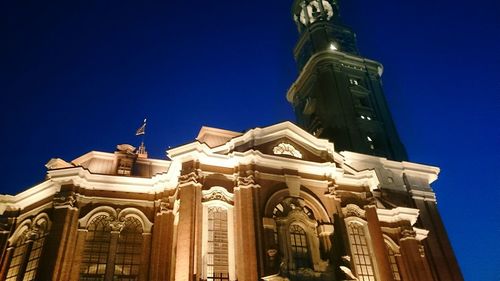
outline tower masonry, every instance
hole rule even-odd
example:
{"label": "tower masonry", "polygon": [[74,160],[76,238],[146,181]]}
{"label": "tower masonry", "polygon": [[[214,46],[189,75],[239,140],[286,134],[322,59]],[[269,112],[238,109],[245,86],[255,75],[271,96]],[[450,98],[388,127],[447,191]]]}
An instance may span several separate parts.
{"label": "tower masonry", "polygon": [[379,62],[360,56],[356,43],[356,35],[351,29],[343,24],[340,18],[338,0],[307,1],[295,1],[292,7],[292,15],[299,31],[299,39],[293,52],[300,74],[287,93],[287,99],[293,105],[299,125],[317,137],[327,139],[335,143],[335,151],[345,150],[384,157],[394,160],[407,160],[406,151],[399,137],[384,96],[381,78],[383,67]]}

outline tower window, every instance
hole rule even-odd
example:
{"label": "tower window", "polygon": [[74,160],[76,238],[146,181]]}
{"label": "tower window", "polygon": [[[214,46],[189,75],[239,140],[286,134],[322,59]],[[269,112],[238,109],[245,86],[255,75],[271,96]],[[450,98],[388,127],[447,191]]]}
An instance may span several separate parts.
{"label": "tower window", "polygon": [[360,83],[359,79],[353,78],[349,78],[349,83],[352,85],[358,86]]}
{"label": "tower window", "polygon": [[374,141],[372,137],[368,136],[366,137],[367,141],[367,142],[371,150],[374,150],[375,148]]}
{"label": "tower window", "polygon": [[122,158],[124,159],[120,159],[117,171],[118,176],[119,175],[126,176],[130,176],[131,174],[132,169],[133,165],[133,161],[132,159]]}

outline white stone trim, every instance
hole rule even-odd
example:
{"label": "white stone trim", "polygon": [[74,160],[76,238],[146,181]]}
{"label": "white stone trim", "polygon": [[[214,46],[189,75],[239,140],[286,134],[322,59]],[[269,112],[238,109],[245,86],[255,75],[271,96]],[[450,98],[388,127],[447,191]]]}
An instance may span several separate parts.
{"label": "white stone trim", "polygon": [[392,223],[400,221],[409,221],[413,225],[415,224],[418,218],[420,212],[418,209],[402,207],[397,207],[392,209],[376,209],[379,221],[383,222]]}
{"label": "white stone trim", "polygon": [[413,229],[416,233],[416,239],[419,241],[421,241],[427,238],[428,236],[429,230],[422,229],[414,227],[413,228]]}

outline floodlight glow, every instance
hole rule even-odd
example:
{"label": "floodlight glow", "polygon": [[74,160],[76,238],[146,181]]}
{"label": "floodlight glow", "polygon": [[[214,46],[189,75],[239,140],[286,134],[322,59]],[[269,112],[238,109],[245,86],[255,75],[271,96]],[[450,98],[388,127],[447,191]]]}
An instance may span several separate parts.
{"label": "floodlight glow", "polygon": [[336,46],[335,47],[334,43],[331,43],[329,47],[331,51],[332,50],[334,51],[338,50]]}

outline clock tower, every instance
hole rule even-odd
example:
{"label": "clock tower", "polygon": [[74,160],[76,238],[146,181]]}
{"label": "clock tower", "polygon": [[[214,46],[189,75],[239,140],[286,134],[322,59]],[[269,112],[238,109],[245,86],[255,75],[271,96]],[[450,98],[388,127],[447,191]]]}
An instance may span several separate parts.
{"label": "clock tower", "polygon": [[295,0],[292,9],[292,14],[300,35],[294,50],[294,55],[300,74],[287,93],[287,100],[293,105],[299,125],[314,135],[334,142],[336,152],[345,150],[384,157],[394,160],[407,160],[407,155],[398,135],[384,96],[381,79],[383,68],[380,63],[361,56],[357,49],[355,33],[341,22],[339,11],[338,0]]}

